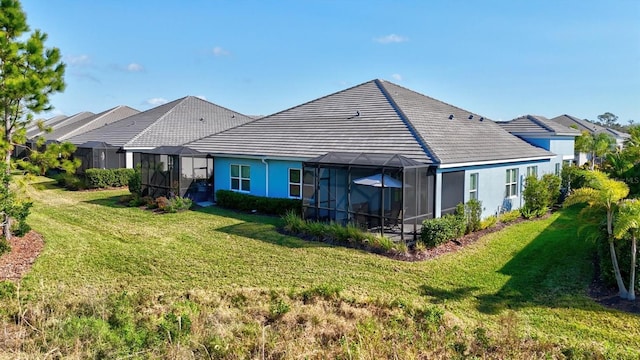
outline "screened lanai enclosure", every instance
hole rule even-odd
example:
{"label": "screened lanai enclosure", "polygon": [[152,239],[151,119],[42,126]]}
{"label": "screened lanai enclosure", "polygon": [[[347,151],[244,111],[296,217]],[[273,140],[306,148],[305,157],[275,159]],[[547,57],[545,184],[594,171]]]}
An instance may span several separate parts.
{"label": "screened lanai enclosure", "polygon": [[213,159],[205,154],[189,148],[180,146],[164,146],[149,150],[145,150],[140,153],[140,162],[142,195],[156,198],[162,196],[170,198],[175,196],[186,197],[201,205],[213,203]]}
{"label": "screened lanai enclosure", "polygon": [[305,162],[303,170],[303,214],[305,218],[319,221],[334,222],[345,225],[350,223],[368,231],[379,233],[397,239],[414,241],[420,232],[422,221],[434,217],[434,204],[435,170],[429,165],[395,154],[348,153],[332,152]]}
{"label": "screened lanai enclosure", "polygon": [[119,147],[108,144],[108,143],[96,141],[90,141],[79,145],[78,145],[73,157],[81,161],[81,166],[75,171],[82,175],[88,168],[107,169],[123,168],[126,167],[125,158],[125,154],[119,150]]}

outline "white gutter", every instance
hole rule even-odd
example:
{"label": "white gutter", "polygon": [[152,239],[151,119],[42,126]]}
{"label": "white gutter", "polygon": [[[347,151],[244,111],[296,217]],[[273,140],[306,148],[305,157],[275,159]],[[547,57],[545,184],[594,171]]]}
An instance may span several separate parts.
{"label": "white gutter", "polygon": [[265,187],[266,185],[265,192],[265,196],[268,197],[269,197],[269,165],[266,157],[263,157],[261,160],[263,164],[265,164],[266,169],[265,170],[266,175],[265,178],[265,183],[266,181]]}
{"label": "white gutter", "polygon": [[443,169],[460,167],[475,166],[484,165],[501,164],[505,164],[517,162],[524,162],[529,161],[550,159],[555,157],[555,153],[554,155],[546,156],[535,157],[514,159],[494,160],[483,161],[460,163],[444,164],[440,164],[439,168]]}

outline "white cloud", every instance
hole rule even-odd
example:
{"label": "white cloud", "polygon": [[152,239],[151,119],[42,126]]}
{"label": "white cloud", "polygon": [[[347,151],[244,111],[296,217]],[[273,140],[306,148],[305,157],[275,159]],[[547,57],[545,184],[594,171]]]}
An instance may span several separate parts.
{"label": "white cloud", "polygon": [[218,46],[215,46],[212,51],[214,56],[218,56],[216,57],[222,56],[226,56],[230,55],[230,52],[223,48]]}
{"label": "white cloud", "polygon": [[160,97],[154,97],[156,98],[151,98],[145,101],[146,104],[154,106],[158,106],[164,104],[168,102],[168,100]]}
{"label": "white cloud", "polygon": [[206,96],[202,95],[197,95],[194,97],[196,97],[203,100],[207,101],[207,100]]}
{"label": "white cloud", "polygon": [[394,34],[390,34],[388,35],[376,38],[373,40],[379,43],[385,44],[392,43],[397,43],[404,42],[408,41],[408,38],[406,37]]}
{"label": "white cloud", "polygon": [[73,55],[65,56],[64,61],[70,65],[71,66],[83,66],[90,65],[92,61],[90,57],[86,54],[82,54],[82,55],[75,56]]}
{"label": "white cloud", "polygon": [[392,78],[397,81],[402,81],[403,79],[402,75],[395,73],[391,75]]}
{"label": "white cloud", "polygon": [[140,72],[144,70],[144,67],[141,65],[137,63],[131,63],[126,66],[126,70],[130,72]]}

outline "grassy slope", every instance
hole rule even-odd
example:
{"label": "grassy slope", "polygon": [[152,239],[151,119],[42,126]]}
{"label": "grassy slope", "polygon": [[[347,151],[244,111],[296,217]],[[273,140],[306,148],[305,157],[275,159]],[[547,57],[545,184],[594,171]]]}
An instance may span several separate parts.
{"label": "grassy slope", "polygon": [[45,249],[22,285],[44,297],[55,292],[73,296],[95,288],[106,291],[141,290],[163,293],[179,293],[195,289],[210,291],[243,288],[275,289],[298,291],[322,284],[341,285],[346,294],[362,301],[400,298],[415,304],[435,302],[468,326],[499,327],[504,314],[514,310],[520,322],[526,324],[523,331],[535,338],[576,346],[587,345],[607,349],[623,346],[632,351],[640,341],[640,317],[601,308],[587,298],[586,289],[592,276],[591,262],[592,246],[578,239],[574,228],[576,211],[572,210],[557,213],[544,220],[519,224],[486,237],[467,249],[433,260],[415,263],[400,262],[360,251],[306,242],[279,234],[274,230],[280,219],[237,214],[214,208],[203,211],[161,215],[138,209],[116,206],[115,199],[127,191],[72,192],[50,189],[42,182],[40,191],[31,192],[36,202],[28,223],[46,237]]}

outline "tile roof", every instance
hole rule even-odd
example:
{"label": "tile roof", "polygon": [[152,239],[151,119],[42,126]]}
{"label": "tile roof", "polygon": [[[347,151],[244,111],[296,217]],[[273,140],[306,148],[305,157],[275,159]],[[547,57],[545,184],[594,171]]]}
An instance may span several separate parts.
{"label": "tile roof", "polygon": [[629,134],[605,127],[599,125],[586,120],[579,119],[575,117],[570,115],[564,114],[551,119],[553,121],[569,127],[573,125],[573,126],[577,127],[580,132],[584,131],[588,131],[591,133],[599,133],[604,132],[617,138],[624,139],[631,137]]}
{"label": "tile roof", "polygon": [[[74,115],[62,118],[58,117],[51,118],[44,123],[45,126],[52,129],[52,132],[58,128],[95,115],[94,113],[90,112],[81,112]],[[36,126],[29,131],[27,131],[27,138],[32,139],[41,136],[45,136],[51,134],[41,130]]]}
{"label": "tile roof", "polygon": [[103,141],[116,146],[133,147],[141,147],[139,148],[175,145],[180,145],[245,123],[253,119],[220,106],[193,96],[187,96],[134,115],[90,131],[66,139],[75,144],[80,144],[87,141]]}
{"label": "tile roof", "polygon": [[507,131],[515,135],[527,134],[534,135],[574,136],[579,136],[581,133],[577,130],[566,126],[557,122],[548,119],[542,116],[534,115],[525,115],[506,122],[497,122],[497,124]]}
{"label": "tile roof", "polygon": [[399,154],[411,159],[426,163],[453,164],[467,162],[504,160],[534,157],[551,157],[551,153],[533,146],[510,134],[488,119],[383,80],[373,80],[251,122],[233,129],[189,143],[189,147],[207,153],[282,157],[308,159],[330,152],[353,152]]}
{"label": "tile roof", "polygon": [[100,127],[109,124],[140,112],[140,111],[129,107],[121,105],[91,116],[57,127],[50,133],[44,135],[45,139],[56,141],[63,141],[71,137]]}

